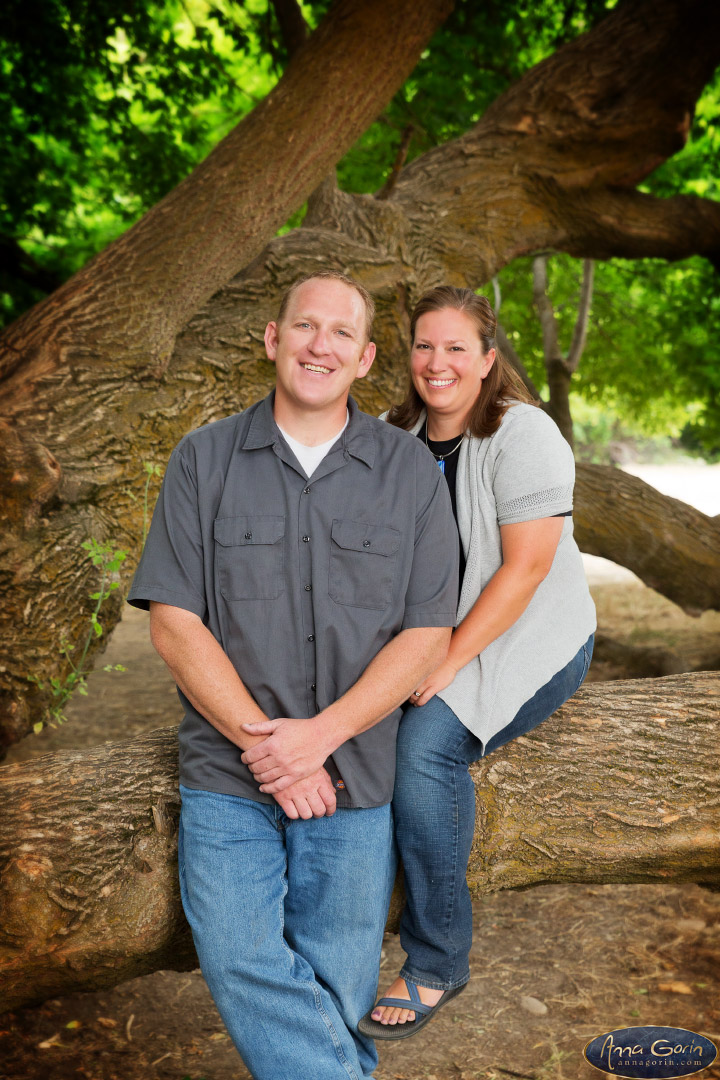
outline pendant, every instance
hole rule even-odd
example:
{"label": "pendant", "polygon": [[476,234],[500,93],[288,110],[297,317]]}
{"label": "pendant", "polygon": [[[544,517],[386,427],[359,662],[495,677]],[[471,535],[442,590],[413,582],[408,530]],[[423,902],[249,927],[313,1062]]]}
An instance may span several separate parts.
{"label": "pendant", "polygon": [[441,473],[445,474],[445,463],[444,458],[440,458],[437,463]]}

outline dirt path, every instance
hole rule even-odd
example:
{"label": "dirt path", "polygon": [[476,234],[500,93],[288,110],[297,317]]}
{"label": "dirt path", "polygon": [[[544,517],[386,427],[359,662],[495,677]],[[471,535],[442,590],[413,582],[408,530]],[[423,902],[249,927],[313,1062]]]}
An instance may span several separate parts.
{"label": "dirt path", "polygon": [[[648,1024],[682,1026],[708,1035],[720,1044],[720,896],[695,886],[548,886],[526,892],[496,894],[477,907],[471,982],[467,991],[418,1037],[382,1048],[377,1080],[574,1080],[599,1075],[582,1060],[582,1047],[597,1034],[617,1027]],[[75,995],[0,1017],[0,1080],[249,1080],[223,1028],[200,973],[160,972],[102,993]],[[64,747],[87,745],[133,735],[173,721],[179,710],[171,679],[148,645],[146,616],[130,609],[111,642],[105,659],[128,665],[126,674],[100,672],[92,677],[89,696],[72,704],[72,723],[27,739],[9,758],[19,760]],[[603,630],[635,644],[663,641],[690,659],[711,647],[720,652],[720,615],[711,613],[696,621],[641,585],[601,585],[594,589]],[[387,938],[383,966],[384,978],[390,982],[402,959],[396,938]],[[720,1080],[719,1066],[701,1074],[707,1080]],[[592,677],[615,677],[598,665]]]}

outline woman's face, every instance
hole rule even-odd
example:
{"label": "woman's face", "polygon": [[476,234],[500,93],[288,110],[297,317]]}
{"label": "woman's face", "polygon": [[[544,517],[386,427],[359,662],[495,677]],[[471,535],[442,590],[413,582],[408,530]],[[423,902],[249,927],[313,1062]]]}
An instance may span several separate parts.
{"label": "woman's face", "polygon": [[410,361],[413,384],[427,407],[429,414],[455,421],[458,435],[464,430],[468,415],[480,391],[481,385],[495,359],[495,349],[484,352],[474,321],[463,312],[452,308],[422,314],[417,323]]}

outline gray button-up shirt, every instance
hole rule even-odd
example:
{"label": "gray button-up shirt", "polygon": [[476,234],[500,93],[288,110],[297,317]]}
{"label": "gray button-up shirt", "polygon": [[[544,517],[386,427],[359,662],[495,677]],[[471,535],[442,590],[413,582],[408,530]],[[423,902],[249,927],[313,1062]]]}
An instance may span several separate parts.
{"label": "gray button-up shirt", "polygon": [[[350,398],[348,426],[309,479],[273,421],[273,394],[245,411],[192,432],[181,441],[170,458],[144,551],[129,594],[129,603],[146,609],[153,600],[197,613],[222,646],[249,692],[268,717],[311,717],[334,702],[354,684],[380,649],[404,628],[455,625],[458,543],[447,487],[429,451],[411,435],[361,412]],[[206,721],[180,691],[185,714],[180,729],[180,777],[186,786],[271,802],[240,759],[241,750]],[[395,739],[400,708],[376,726],[345,742],[325,764],[337,788],[338,806],[378,806],[390,800],[393,788]]]}

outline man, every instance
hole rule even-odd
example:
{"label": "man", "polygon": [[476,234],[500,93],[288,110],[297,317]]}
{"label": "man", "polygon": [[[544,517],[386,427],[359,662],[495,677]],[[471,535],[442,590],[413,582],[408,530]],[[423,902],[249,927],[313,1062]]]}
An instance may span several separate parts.
{"label": "man", "polygon": [[399,706],[445,654],[456,610],[457,540],[444,479],[420,441],[357,410],[348,389],[370,369],[376,350],[370,339],[373,305],[367,291],[342,275],[325,272],[295,284],[265,332],[267,356],[277,365],[274,394],[243,412],[192,432],[181,441],[171,458],[129,600],[151,610],[151,640],[175,676],[185,712],[179,735],[182,806],[179,855],[182,896],[205,978],[236,1045],[255,1080],[367,1080],[377,1063],[373,1042],[356,1033],[357,1020],[373,1004],[383,926],[395,871],[390,810]]}

